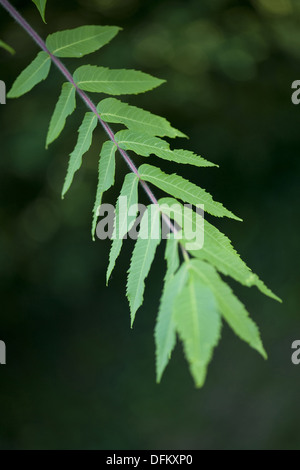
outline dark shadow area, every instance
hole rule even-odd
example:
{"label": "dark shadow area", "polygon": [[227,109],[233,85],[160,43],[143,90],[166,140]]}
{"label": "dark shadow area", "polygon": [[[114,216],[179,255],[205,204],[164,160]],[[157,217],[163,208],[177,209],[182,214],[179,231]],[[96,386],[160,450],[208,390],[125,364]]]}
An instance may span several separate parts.
{"label": "dark shadow area", "polygon": [[[232,0],[162,0],[114,0],[64,1],[51,0],[46,11],[47,25],[43,24],[35,7],[30,1],[14,1],[15,5],[44,38],[51,32],[87,24],[118,25],[124,29],[108,46],[82,59],[64,59],[70,70],[88,63],[120,68],[140,69],[168,81],[163,86],[143,95],[123,97],[127,101],[166,117],[191,138],[178,140],[175,146],[187,148],[218,164],[220,168],[193,168],[160,161],[155,157],[146,160],[170,172],[176,171],[203,187],[245,221],[215,220],[215,225],[229,236],[245,261],[285,302],[281,305],[256,291],[231,284],[259,326],[269,358],[266,362],[224,326],[221,342],[215,352],[204,388],[196,391],[179,343],[160,385],[155,384],[154,328],[163,279],[163,245],[159,249],[146,285],[145,302],[137,314],[134,329],[130,329],[129,309],[125,295],[126,277],[133,245],[130,241],[125,244],[109,285],[104,287],[110,243],[105,241],[92,242],[90,231],[97,180],[97,162],[104,134],[100,129],[95,133],[93,145],[64,200],[60,197],[69,155],[75,146],[78,127],[86,110],[84,104],[77,99],[77,111],[68,120],[62,135],[45,151],[47,127],[64,80],[54,66],[47,80],[22,97],[1,106],[0,214],[0,337],[7,345],[7,366],[0,366],[0,449],[300,449],[299,414],[300,367],[291,363],[291,343],[300,337],[299,304],[299,231],[300,108],[291,103],[291,83],[300,78],[300,10],[298,0],[257,0],[240,2]],[[37,55],[37,46],[2,9],[0,15],[1,38],[16,50],[14,57],[0,48],[1,79],[10,87],[17,75]],[[104,202],[115,203],[127,168],[118,155],[116,186],[104,196]],[[138,166],[143,157],[132,156]],[[102,98],[93,94],[95,102]]]}

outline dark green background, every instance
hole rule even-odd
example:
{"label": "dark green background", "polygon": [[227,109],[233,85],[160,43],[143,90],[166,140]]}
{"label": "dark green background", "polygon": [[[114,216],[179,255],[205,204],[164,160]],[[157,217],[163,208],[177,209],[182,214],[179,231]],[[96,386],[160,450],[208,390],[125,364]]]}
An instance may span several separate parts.
{"label": "dark green background", "polygon": [[[163,277],[163,246],[159,251],[148,280],[144,305],[138,313],[134,328],[130,331],[128,306],[125,296],[125,283],[132,243],[126,243],[109,287],[105,287],[109,242],[91,242],[90,228],[97,176],[97,160],[104,134],[97,129],[92,148],[65,199],[60,198],[68,157],[76,142],[76,132],[85,111],[83,103],[78,101],[77,111],[68,121],[62,136],[46,151],[44,146],[48,123],[63,79],[53,67],[49,78],[25,96],[1,106],[0,217],[0,338],[7,344],[7,365],[0,368],[0,449],[300,449],[299,413],[300,367],[291,364],[291,343],[300,337],[299,308],[299,202],[300,108],[291,103],[291,83],[300,77],[300,6],[298,0],[261,0],[253,1],[203,0],[186,1],[110,0],[66,1],[50,0],[47,9],[47,25],[43,24],[35,7],[28,1],[13,2],[43,37],[56,30],[87,24],[114,24],[125,28],[110,45],[81,60],[65,60],[71,71],[83,63],[140,69],[166,79],[168,83],[153,91],[127,100],[165,117],[190,136],[190,141],[178,140],[178,145],[193,150],[219,165],[219,169],[182,169],[180,173],[212,192],[213,196],[243,218],[244,222],[217,220],[216,225],[229,236],[245,260],[285,302],[281,305],[263,296],[254,288],[248,289],[232,284],[260,327],[269,360],[265,361],[225,327],[203,390],[195,390],[179,344],[160,385],[155,385],[155,365],[153,332]],[[1,78],[9,85],[37,53],[37,47],[2,8],[0,12],[1,38],[17,49],[14,57],[0,50]],[[115,188],[106,194],[104,201],[114,203],[127,168],[119,156],[117,163],[117,180]],[[179,171],[176,167],[152,160],[169,171]]]}

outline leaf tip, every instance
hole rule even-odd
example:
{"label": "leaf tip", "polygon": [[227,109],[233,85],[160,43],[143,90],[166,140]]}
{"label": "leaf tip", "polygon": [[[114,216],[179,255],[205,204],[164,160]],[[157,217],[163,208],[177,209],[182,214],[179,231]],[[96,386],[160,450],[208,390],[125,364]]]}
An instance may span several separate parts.
{"label": "leaf tip", "polygon": [[262,355],[264,359],[264,360],[268,360],[268,355],[264,349],[263,348],[263,352]]}
{"label": "leaf tip", "polygon": [[13,98],[17,98],[17,96],[12,93],[12,89],[10,89],[8,93],[7,92],[6,97],[10,99]]}
{"label": "leaf tip", "polygon": [[253,345],[254,349],[259,353],[264,360],[268,360],[268,355],[261,342],[260,340],[259,343],[255,345]]}

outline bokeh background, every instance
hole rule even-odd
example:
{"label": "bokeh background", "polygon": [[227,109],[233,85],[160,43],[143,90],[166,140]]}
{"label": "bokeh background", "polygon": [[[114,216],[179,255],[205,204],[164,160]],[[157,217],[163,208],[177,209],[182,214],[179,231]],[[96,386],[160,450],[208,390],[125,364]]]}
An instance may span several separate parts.
{"label": "bokeh background", "polygon": [[[144,305],[138,313],[134,328],[130,329],[125,283],[132,245],[130,241],[125,245],[109,286],[105,287],[109,242],[91,241],[90,228],[97,176],[97,159],[104,136],[100,129],[96,131],[93,146],[64,201],[60,196],[69,154],[75,145],[77,129],[85,111],[84,105],[78,101],[77,112],[69,118],[62,136],[46,151],[44,145],[48,125],[62,82],[59,72],[52,68],[49,78],[28,94],[1,106],[0,211],[0,337],[7,345],[7,365],[0,368],[0,449],[300,449],[299,415],[300,367],[291,363],[291,342],[300,338],[299,305],[299,234],[300,108],[291,103],[291,83],[300,77],[300,4],[298,0],[255,0],[251,1],[209,0],[128,0],[48,1],[45,26],[30,0],[13,2],[44,38],[51,32],[87,24],[119,25],[124,29],[110,45],[80,61],[100,65],[141,69],[168,81],[166,85],[146,94],[128,98],[129,102],[166,117],[191,138],[187,141],[178,139],[177,144],[193,150],[219,165],[220,169],[182,169],[181,174],[209,190],[214,197],[243,218],[244,222],[217,220],[216,225],[230,237],[245,260],[285,302],[281,305],[263,296],[259,292],[232,284],[260,327],[269,360],[265,361],[225,327],[203,390],[195,389],[183,356],[181,345],[177,346],[160,386],[155,384],[154,328],[163,276],[161,246],[148,279]],[[0,37],[16,49],[15,57],[0,50],[1,78],[8,86],[37,53],[37,47],[4,10],[0,9]],[[115,202],[127,168],[118,158],[116,187],[105,195],[104,202]],[[80,62],[66,59],[66,63],[72,72]],[[174,166],[153,159],[166,170],[174,172]]]}

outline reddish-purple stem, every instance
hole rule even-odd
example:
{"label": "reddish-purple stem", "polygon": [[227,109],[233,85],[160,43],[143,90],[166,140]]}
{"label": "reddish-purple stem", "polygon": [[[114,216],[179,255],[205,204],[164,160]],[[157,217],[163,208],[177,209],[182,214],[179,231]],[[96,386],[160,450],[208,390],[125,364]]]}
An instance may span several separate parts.
{"label": "reddish-purple stem", "polygon": [[[136,167],[126,151],[120,148],[115,139],[115,136],[112,130],[108,124],[102,120],[97,110],[95,105],[84,91],[80,89],[74,81],[71,74],[60,60],[51,53],[46,46],[45,42],[43,40],[30,25],[10,3],[8,0],[0,0],[0,3],[4,8],[34,40],[42,50],[50,55],[52,61],[62,73],[69,82],[75,87],[78,94],[82,99],[90,110],[97,116],[103,128],[111,140],[117,147],[120,153],[133,173],[135,173],[139,179],[139,181],[149,198],[153,204],[158,204],[158,202],[152,191],[146,182],[142,180]],[[161,215],[169,227],[171,231],[176,232],[177,230],[167,215],[163,214]]]}

